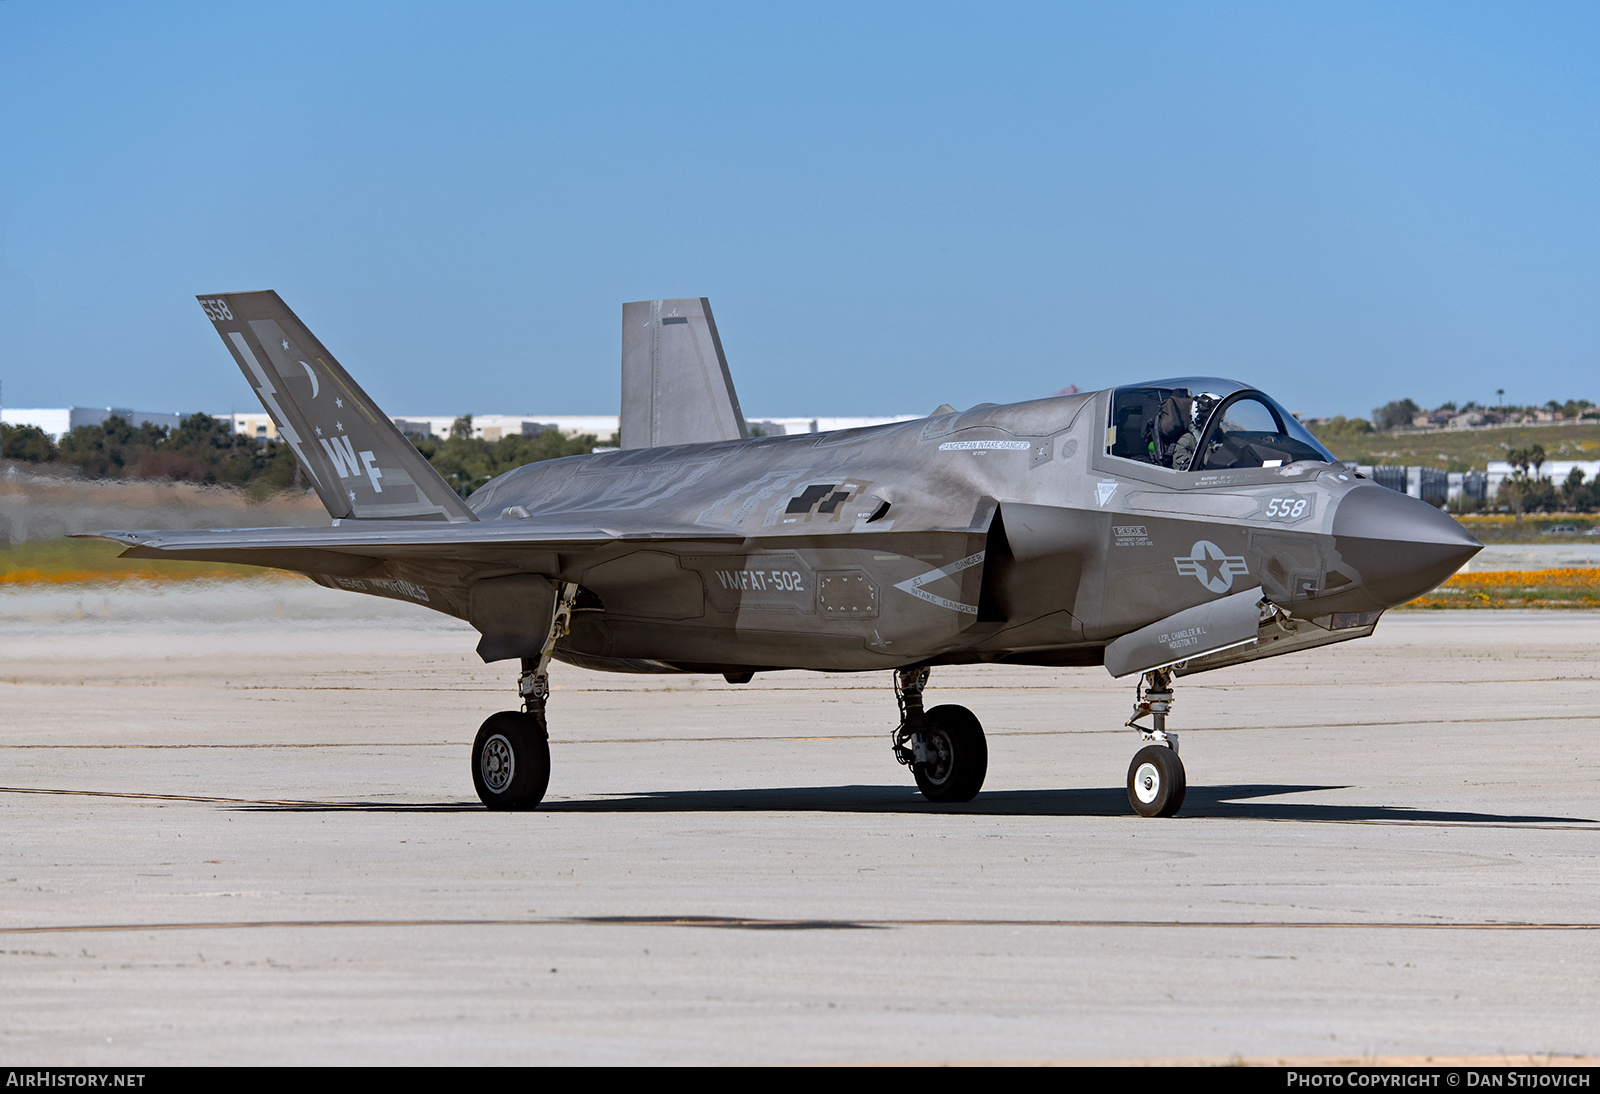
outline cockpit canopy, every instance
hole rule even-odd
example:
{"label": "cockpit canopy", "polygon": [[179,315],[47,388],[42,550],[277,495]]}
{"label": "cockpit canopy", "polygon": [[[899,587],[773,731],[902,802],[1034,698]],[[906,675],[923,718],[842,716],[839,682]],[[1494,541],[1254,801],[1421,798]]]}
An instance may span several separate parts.
{"label": "cockpit canopy", "polygon": [[1106,447],[1109,455],[1184,471],[1275,467],[1298,461],[1338,462],[1303,425],[1267,395],[1235,381],[1205,377],[1164,379],[1115,389],[1112,393]]}

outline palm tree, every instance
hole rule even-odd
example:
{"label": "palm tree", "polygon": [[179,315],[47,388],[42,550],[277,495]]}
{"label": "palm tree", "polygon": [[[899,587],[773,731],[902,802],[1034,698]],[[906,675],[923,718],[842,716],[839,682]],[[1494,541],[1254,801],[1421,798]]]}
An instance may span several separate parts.
{"label": "palm tree", "polygon": [[1532,451],[1537,448],[1539,461],[1542,463],[1544,457],[1542,446],[1536,446],[1532,449],[1509,449],[1506,454],[1506,460],[1513,469],[1513,473],[1502,488],[1510,493],[1514,508],[1516,522],[1521,523],[1523,514],[1523,502],[1528,489],[1528,471],[1533,462]]}

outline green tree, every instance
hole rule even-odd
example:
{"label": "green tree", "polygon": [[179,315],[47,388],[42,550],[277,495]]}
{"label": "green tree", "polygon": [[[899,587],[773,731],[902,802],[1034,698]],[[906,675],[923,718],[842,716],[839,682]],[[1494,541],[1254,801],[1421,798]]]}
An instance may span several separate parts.
{"label": "green tree", "polygon": [[1597,501],[1595,483],[1585,483],[1585,472],[1580,468],[1574,467],[1561,487],[1562,500],[1566,509],[1575,512],[1589,512],[1595,509]]}
{"label": "green tree", "polygon": [[120,416],[112,415],[99,425],[77,427],[64,435],[60,443],[58,461],[77,467],[86,477],[127,478],[144,455],[155,450],[167,437],[167,427],[145,423],[136,428]]}
{"label": "green tree", "polygon": [[1507,450],[1506,459],[1513,469],[1513,473],[1502,482],[1499,494],[1500,501],[1513,505],[1516,521],[1520,522],[1525,510],[1548,510],[1556,506],[1556,491],[1548,479],[1540,477],[1538,473],[1546,457],[1542,444],[1535,444],[1527,448],[1515,448]]}
{"label": "green tree", "polygon": [[[556,430],[545,430],[534,436],[514,434],[495,442],[471,436],[470,418],[462,418],[453,425],[450,438],[443,441],[412,437],[413,445],[462,497],[467,496],[497,475],[529,463],[591,452],[596,443],[594,435],[584,435],[569,439]],[[457,426],[464,426],[463,435],[458,434]]]}
{"label": "green tree", "polygon": [[0,458],[37,463],[53,462],[57,455],[57,448],[50,436],[37,426],[0,424]]}
{"label": "green tree", "polygon": [[1320,424],[1309,426],[1314,435],[1326,444],[1340,444],[1359,440],[1370,435],[1374,432],[1372,424],[1364,418],[1347,418],[1341,415]]}
{"label": "green tree", "polygon": [[1401,400],[1393,401],[1374,409],[1372,421],[1374,428],[1380,431],[1387,431],[1409,425],[1414,415],[1420,412],[1420,408],[1410,397]]}

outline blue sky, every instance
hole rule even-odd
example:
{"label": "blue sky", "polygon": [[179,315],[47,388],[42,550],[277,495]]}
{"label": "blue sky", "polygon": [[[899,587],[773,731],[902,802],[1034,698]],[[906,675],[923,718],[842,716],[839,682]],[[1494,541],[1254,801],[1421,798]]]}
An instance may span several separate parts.
{"label": "blue sky", "polygon": [[1215,373],[1258,383],[1299,412],[1363,414],[1385,400],[1600,398],[1600,8],[1592,4],[495,4],[101,3],[0,0],[0,378],[7,406],[109,405],[218,411],[255,402],[193,298],[204,292],[274,287],[390,413],[616,412],[620,303],[655,296],[710,296],[745,410],[755,415],[923,412],[1174,374]]}

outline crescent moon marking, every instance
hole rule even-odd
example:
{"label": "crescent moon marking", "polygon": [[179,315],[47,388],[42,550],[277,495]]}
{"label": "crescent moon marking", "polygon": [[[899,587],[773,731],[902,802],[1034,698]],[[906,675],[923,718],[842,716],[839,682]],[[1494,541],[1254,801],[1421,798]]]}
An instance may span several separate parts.
{"label": "crescent moon marking", "polygon": [[312,398],[314,399],[318,396],[319,390],[319,384],[315,372],[307,362],[301,361],[302,366],[306,371],[312,386]]}

